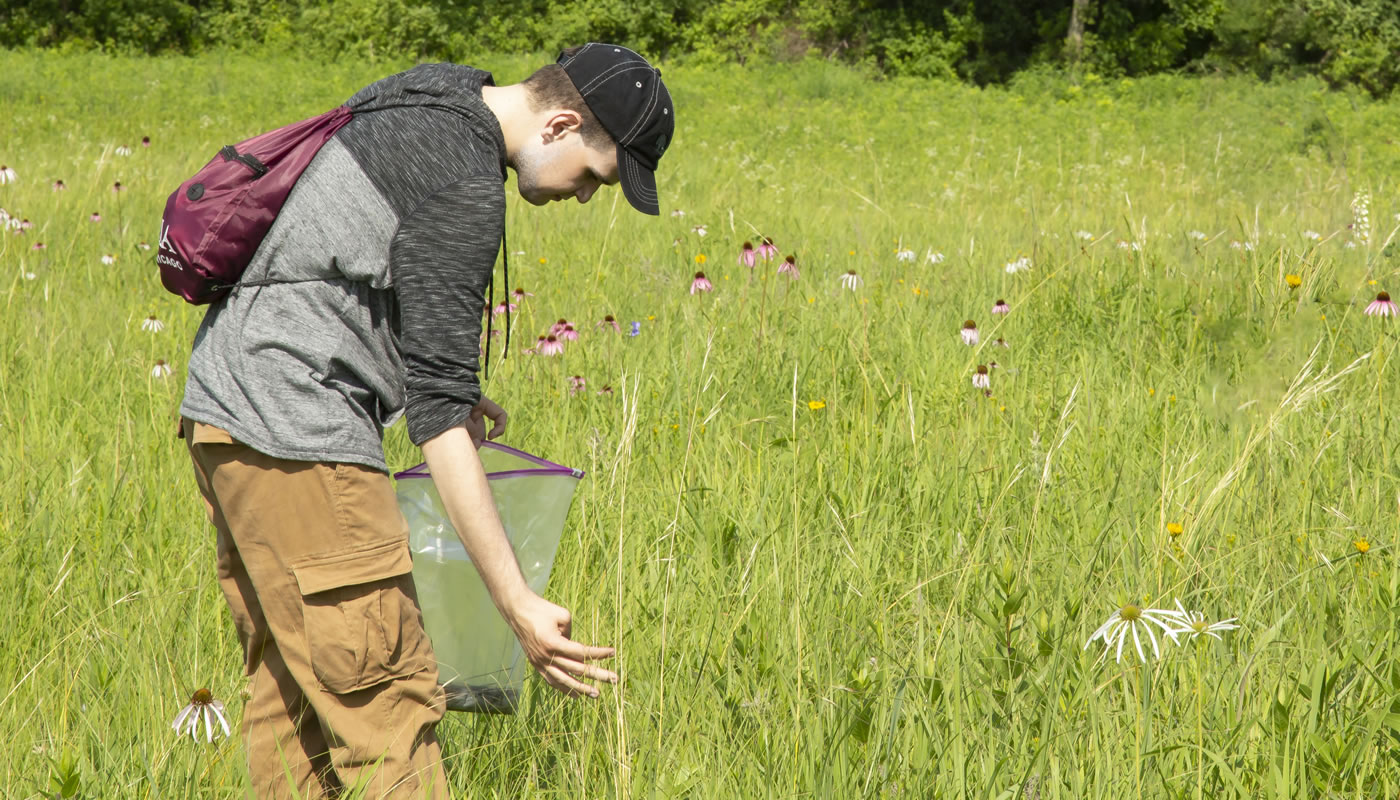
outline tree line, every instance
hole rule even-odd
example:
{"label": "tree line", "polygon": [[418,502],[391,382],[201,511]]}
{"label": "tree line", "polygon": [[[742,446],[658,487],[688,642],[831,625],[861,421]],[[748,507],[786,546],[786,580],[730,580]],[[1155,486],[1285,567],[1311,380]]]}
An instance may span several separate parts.
{"label": "tree line", "polygon": [[1130,77],[1164,72],[1249,73],[1266,79],[1310,74],[1336,85],[1357,85],[1378,96],[1391,93],[1400,81],[1400,1],[1378,0],[32,0],[0,4],[0,48],[96,49],[124,53],[198,53],[211,49],[267,45],[321,58],[405,56],[468,62],[478,53],[550,51],[592,39],[624,43],[653,58],[743,63],[754,59],[792,60],[816,56],[853,64],[877,76],[938,77],[983,85],[1004,82],[1022,70],[1044,68],[1090,72],[1102,77]]}

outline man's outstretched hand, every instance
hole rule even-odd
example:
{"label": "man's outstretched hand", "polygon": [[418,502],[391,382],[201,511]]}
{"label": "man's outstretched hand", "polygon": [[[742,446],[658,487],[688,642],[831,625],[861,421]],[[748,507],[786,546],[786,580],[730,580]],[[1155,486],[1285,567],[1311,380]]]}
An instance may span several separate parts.
{"label": "man's outstretched hand", "polygon": [[551,686],[570,696],[599,697],[599,690],[594,686],[581,681],[588,680],[616,683],[618,678],[615,673],[587,662],[615,656],[615,648],[586,645],[569,639],[571,628],[571,616],[568,610],[530,592],[524,595],[506,617],[521,644],[527,659]]}

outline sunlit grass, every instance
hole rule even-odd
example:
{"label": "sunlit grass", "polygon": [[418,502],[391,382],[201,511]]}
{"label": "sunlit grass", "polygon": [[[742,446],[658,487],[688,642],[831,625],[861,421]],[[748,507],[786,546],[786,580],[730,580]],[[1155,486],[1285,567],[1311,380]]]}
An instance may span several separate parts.
{"label": "sunlit grass", "polygon": [[[462,797],[960,796],[1026,798],[1394,796],[1400,786],[1400,566],[1397,561],[1396,320],[1362,314],[1379,291],[1397,289],[1395,108],[1313,86],[1165,79],[1073,89],[1050,80],[999,91],[909,82],[875,83],[822,63],[754,69],[665,67],[680,127],[661,169],[662,218],[642,218],[613,190],[586,206],[533,209],[508,190],[512,286],[526,287],[506,359],[494,361],[488,392],[512,413],[508,443],[585,470],[548,594],[574,611],[577,638],[617,646],[622,683],[594,702],[564,701],[533,678],[517,717],[450,717],[440,731]],[[192,336],[204,312],[162,291],[148,253],[167,194],[224,144],[323,111],[403,64],[313,65],[249,55],[147,61],[0,52],[0,159],[18,178],[0,187],[0,206],[35,227],[0,237],[0,597],[8,634],[0,663],[0,783],[6,796],[32,796],[72,772],[89,797],[242,797],[239,743],[194,744],[168,727],[195,690],[207,686],[237,720],[243,686],[237,641],[214,576],[213,542],[174,423]],[[1161,659],[1115,661],[1084,642],[1116,608],[1171,607],[1176,598],[1211,621],[1235,617],[1240,629],[1163,648]],[[521,353],[562,316],[582,333],[556,358]],[[385,439],[391,468],[421,461],[400,424]],[[483,59],[503,83],[525,76],[533,58]],[[741,245],[769,236],[780,254],[741,265]],[[1368,240],[1351,231],[1356,193],[1370,193]],[[795,281],[776,271],[788,254],[801,271]],[[990,397],[971,379],[989,363]],[[970,319],[981,333],[972,347],[959,334]],[[689,291],[702,268],[714,290]]]}

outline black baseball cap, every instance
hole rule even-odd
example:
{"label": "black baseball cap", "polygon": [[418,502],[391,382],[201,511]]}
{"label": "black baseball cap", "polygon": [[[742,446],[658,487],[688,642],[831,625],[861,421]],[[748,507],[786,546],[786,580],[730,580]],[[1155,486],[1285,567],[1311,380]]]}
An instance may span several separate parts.
{"label": "black baseball cap", "polygon": [[624,194],[633,207],[646,214],[659,215],[655,173],[660,158],[671,142],[674,134],[674,111],[670,95],[661,79],[661,72],[635,52],[623,46],[594,42],[582,46],[570,55],[561,53],[558,61],[594,115],[616,142],[619,175]]}

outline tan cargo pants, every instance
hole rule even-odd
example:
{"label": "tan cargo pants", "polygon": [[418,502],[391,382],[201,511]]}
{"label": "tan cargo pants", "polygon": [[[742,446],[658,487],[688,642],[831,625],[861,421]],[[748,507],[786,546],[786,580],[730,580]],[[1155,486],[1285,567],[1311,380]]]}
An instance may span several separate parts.
{"label": "tan cargo pants", "polygon": [[217,530],[217,573],[243,648],[252,693],[243,710],[241,728],[252,785],[258,798],[306,797],[333,796],[350,787],[364,788],[366,797],[449,798],[435,727],[446,711],[431,642],[426,635],[412,577],[406,525],[387,474],[356,464],[290,461],[271,457],[240,443],[220,428],[182,419],[178,435],[186,440],[208,516]]}

